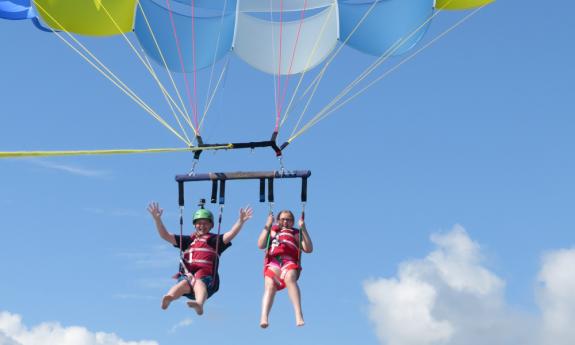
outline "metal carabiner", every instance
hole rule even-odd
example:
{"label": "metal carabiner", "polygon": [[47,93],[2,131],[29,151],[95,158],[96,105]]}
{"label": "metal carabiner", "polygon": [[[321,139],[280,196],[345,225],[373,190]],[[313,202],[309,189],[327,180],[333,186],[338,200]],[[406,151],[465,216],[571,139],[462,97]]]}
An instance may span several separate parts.
{"label": "metal carabiner", "polygon": [[191,170],[190,171],[188,174],[188,176],[195,176],[195,170],[199,162],[199,159],[194,158],[194,159]]}

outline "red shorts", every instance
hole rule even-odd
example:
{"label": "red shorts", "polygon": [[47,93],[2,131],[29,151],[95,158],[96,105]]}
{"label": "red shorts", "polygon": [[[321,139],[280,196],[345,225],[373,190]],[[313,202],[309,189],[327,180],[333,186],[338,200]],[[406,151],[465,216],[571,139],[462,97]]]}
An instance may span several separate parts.
{"label": "red shorts", "polygon": [[[290,257],[282,256],[271,256],[266,259],[266,263],[264,267],[264,276],[269,277],[273,280],[276,286],[277,290],[281,290],[286,287],[285,280],[285,276],[289,270],[296,270],[300,269],[299,265],[297,264],[297,260]],[[279,274],[276,272],[279,271]]]}

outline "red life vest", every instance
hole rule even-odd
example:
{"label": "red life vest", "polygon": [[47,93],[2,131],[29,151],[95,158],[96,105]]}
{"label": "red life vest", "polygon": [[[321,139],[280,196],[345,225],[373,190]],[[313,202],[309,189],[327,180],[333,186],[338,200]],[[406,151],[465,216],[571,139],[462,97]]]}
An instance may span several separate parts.
{"label": "red life vest", "polygon": [[215,261],[217,256],[216,249],[208,244],[208,240],[217,235],[209,233],[200,236],[192,235],[192,241],[188,248],[184,251],[184,263],[189,272],[194,274],[197,279],[206,276],[212,275],[215,264]]}
{"label": "red life vest", "polygon": [[271,240],[270,246],[269,250],[268,255],[273,256],[286,256],[292,258],[293,260],[297,260],[299,256],[299,245],[298,240],[299,234],[299,230],[286,228],[280,229],[276,225],[271,230],[275,232],[275,236]]}

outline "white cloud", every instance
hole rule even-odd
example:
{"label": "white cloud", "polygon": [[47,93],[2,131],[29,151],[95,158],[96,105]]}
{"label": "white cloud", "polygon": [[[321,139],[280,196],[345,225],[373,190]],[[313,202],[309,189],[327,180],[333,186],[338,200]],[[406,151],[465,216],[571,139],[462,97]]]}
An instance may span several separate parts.
{"label": "white cloud", "polygon": [[[369,301],[369,316],[375,327],[376,334],[383,345],[508,345],[512,344],[531,345],[557,345],[558,343],[549,341],[543,343],[539,342],[540,324],[536,317],[516,312],[505,303],[504,296],[505,283],[502,279],[483,266],[480,246],[472,240],[461,226],[456,226],[449,233],[431,235],[431,240],[437,247],[423,259],[407,261],[399,265],[397,277],[374,279],[364,283],[364,289]],[[570,315],[561,311],[561,317],[572,323],[575,319],[572,306]],[[556,267],[555,263],[551,263],[551,267]]]}
{"label": "white cloud", "polygon": [[34,164],[50,169],[62,171],[75,175],[78,175],[88,177],[100,177],[109,176],[110,174],[109,172],[100,170],[93,170],[71,165],[59,164],[50,161],[38,159],[30,159],[28,161]]}
{"label": "white cloud", "polygon": [[538,293],[539,297],[539,302],[542,312],[542,340],[545,344],[562,345],[572,345],[575,341],[575,297],[575,249],[569,250],[561,250],[549,253],[544,256],[541,270],[538,276],[540,284]]}
{"label": "white cloud", "polygon": [[0,344],[7,345],[157,345],[158,343],[154,341],[127,341],[120,338],[115,334],[99,332],[92,332],[82,327],[73,326],[69,327],[63,327],[59,323],[49,322],[43,323],[31,328],[26,327],[22,322],[21,316],[0,310]]}
{"label": "white cloud", "polygon": [[187,327],[191,325],[192,325],[193,321],[191,318],[186,318],[175,325],[171,328],[170,333],[173,333],[180,328]]}

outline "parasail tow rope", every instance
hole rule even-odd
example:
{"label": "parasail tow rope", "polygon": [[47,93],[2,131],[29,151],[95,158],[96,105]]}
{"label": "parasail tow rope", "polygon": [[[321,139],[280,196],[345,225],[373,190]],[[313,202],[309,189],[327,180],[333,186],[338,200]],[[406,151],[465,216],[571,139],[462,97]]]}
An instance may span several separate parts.
{"label": "parasail tow rope", "polygon": [[178,152],[195,152],[201,150],[211,150],[230,149],[231,145],[222,145],[220,146],[208,146],[200,148],[196,146],[195,147],[181,148],[169,148],[147,149],[121,149],[99,150],[77,150],[43,151],[8,151],[0,152],[0,159],[5,158],[19,158],[42,157],[67,156],[99,155],[137,154],[144,153],[155,153]]}
{"label": "parasail tow rope", "polygon": [[368,89],[394,71],[432,45],[442,38],[450,32],[458,27],[473,16],[480,10],[486,6],[484,5],[474,10],[463,18],[447,29],[413,53],[403,59],[376,79],[372,81],[366,86],[336,106],[335,104],[330,104],[316,114],[313,119],[308,122],[305,126],[287,140],[289,144],[295,139],[315,125],[320,121],[324,119],[331,114],[356,97],[363,93]]}

